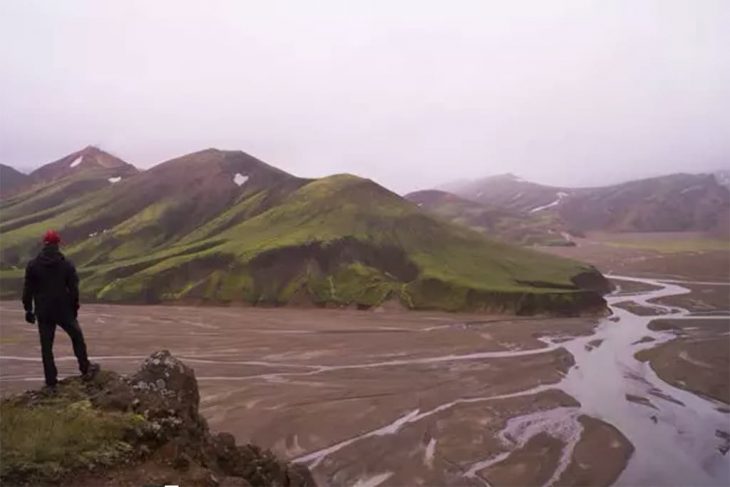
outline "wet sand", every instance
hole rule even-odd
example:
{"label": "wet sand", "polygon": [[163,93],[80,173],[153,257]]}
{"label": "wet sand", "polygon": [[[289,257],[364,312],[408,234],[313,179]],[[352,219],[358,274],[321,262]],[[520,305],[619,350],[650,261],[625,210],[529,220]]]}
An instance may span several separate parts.
{"label": "wet sand", "polygon": [[684,282],[681,284],[692,292],[686,294],[658,299],[656,303],[668,306],[682,307],[691,311],[696,314],[730,314],[730,282],[721,285],[707,284],[691,284]]}
{"label": "wet sand", "polygon": [[668,314],[671,314],[671,310],[660,308],[653,306],[642,306],[629,299],[618,302],[613,304],[614,307],[626,310],[638,316],[656,316]]}
{"label": "wet sand", "polygon": [[730,320],[704,319],[677,320],[665,319],[654,321],[649,325],[650,329],[664,331],[674,334],[676,338],[652,348],[637,353],[637,359],[649,363],[654,371],[664,380],[678,387],[730,404]]}
{"label": "wet sand", "polygon": [[[91,352],[104,367],[129,373],[150,352],[166,347],[194,367],[200,383],[202,411],[214,428],[233,432],[239,441],[252,441],[290,459],[309,464],[323,484],[404,485],[482,485],[485,478],[495,476],[494,485],[510,485],[516,481],[534,483],[567,475],[576,441],[589,441],[593,430],[578,428],[578,402],[554,387],[575,363],[560,343],[576,336],[590,336],[598,322],[594,319],[524,319],[436,313],[382,313],[328,310],[156,307],[90,305],[83,308],[81,318]],[[22,322],[23,314],[15,303],[2,303],[0,310],[0,377],[3,395],[41,385],[36,328]],[[523,471],[519,455],[481,468],[481,462],[517,449],[530,458],[543,437],[512,439],[500,436],[502,432],[540,418],[544,411],[555,415],[553,430],[573,432],[573,437],[557,433],[547,443],[551,453],[539,468]],[[62,375],[76,373],[67,338],[59,332],[55,353]],[[588,470],[605,469],[596,457],[594,464],[583,462]],[[611,467],[613,477],[621,473],[622,462]]]}
{"label": "wet sand", "polygon": [[[614,306],[614,316],[604,319],[544,319],[434,313],[236,308],[206,308],[91,305],[82,308],[81,319],[92,354],[104,367],[130,373],[150,352],[165,347],[194,367],[201,387],[201,408],[213,429],[232,431],[240,442],[250,441],[269,448],[281,456],[308,465],[322,485],[612,485],[686,485],[730,480],[730,458],[721,454],[717,429],[725,432],[730,416],[719,411],[719,403],[692,394],[670,377],[634,358],[635,353],[671,344],[677,333],[673,327],[646,326],[657,317],[634,314],[631,306],[668,311],[656,301],[689,291],[681,286],[647,280],[633,280],[632,294],[609,298],[612,305],[630,299],[634,304],[626,309]],[[0,394],[41,386],[36,329],[25,323],[17,303],[0,302]],[[67,337],[59,331],[55,350],[61,375],[76,373]],[[671,317],[687,315],[680,310]]]}

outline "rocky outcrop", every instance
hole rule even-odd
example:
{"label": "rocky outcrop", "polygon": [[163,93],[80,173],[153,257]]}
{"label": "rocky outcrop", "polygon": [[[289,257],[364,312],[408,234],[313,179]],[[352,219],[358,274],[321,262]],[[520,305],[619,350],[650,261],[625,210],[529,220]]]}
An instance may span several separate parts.
{"label": "rocky outcrop", "polygon": [[[2,401],[2,412],[12,419],[2,423],[0,484],[5,485],[153,485],[180,484],[195,486],[260,486],[303,487],[316,485],[306,467],[281,462],[272,453],[251,445],[237,445],[233,436],[226,433],[211,434],[205,419],[199,414],[199,393],[194,371],[167,351],[158,351],[147,358],[136,373],[127,378],[105,370],[89,383],[73,378],[62,381],[55,393],[32,391]],[[56,441],[58,445],[29,445],[13,440],[21,432],[12,430],[24,424],[33,426],[33,419],[53,416],[70,418],[36,426],[57,430],[38,437],[38,441]],[[74,431],[71,425],[81,418],[82,428]],[[59,451],[59,458],[52,457],[55,451]]]}

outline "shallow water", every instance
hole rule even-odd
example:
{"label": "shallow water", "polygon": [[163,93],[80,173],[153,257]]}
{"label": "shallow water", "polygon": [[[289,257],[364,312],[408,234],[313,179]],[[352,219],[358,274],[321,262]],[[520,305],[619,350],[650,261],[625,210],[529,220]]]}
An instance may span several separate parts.
{"label": "shallow water", "polygon": [[[581,328],[552,329],[556,321],[562,325],[571,320],[526,320],[513,326],[534,326],[531,332],[500,338],[501,349],[486,351],[479,341],[482,336],[495,346],[490,328],[495,320],[457,321],[465,316],[402,314],[397,328],[365,314],[344,315],[320,312],[304,321],[309,328],[295,329],[293,322],[303,317],[291,310],[247,310],[244,321],[237,310],[207,309],[196,319],[197,309],[182,308],[179,319],[171,319],[172,308],[124,308],[117,318],[125,320],[118,328],[90,321],[93,344],[105,366],[130,371],[158,342],[178,346],[178,356],[198,369],[198,380],[216,394],[237,394],[241,401],[207,409],[226,430],[234,417],[244,439],[254,431],[275,447],[283,434],[275,429],[278,420],[268,420],[275,430],[270,439],[265,431],[250,427],[258,412],[246,412],[250,402],[267,401],[282,411],[281,421],[299,421],[285,409],[302,398],[277,392],[308,384],[318,393],[325,384],[341,387],[344,395],[391,393],[389,388],[380,386],[387,377],[413,368],[458,382],[461,365],[486,370],[514,357],[528,362],[564,347],[576,360],[560,382],[541,383],[535,380],[507,388],[508,393],[475,392],[473,380],[462,388],[454,387],[424,403],[403,400],[403,406],[389,408],[375,421],[368,421],[345,437],[329,431],[327,440],[304,442],[287,456],[324,476],[350,467],[336,463],[352,453],[363,455],[362,468],[357,464],[342,483],[372,486],[403,483],[403,472],[417,472],[412,465],[368,462],[369,448],[393,447],[406,463],[417,456],[423,467],[438,473],[449,450],[448,433],[432,436],[419,445],[408,444],[407,434],[447,413],[457,417],[467,405],[484,406],[485,416],[504,399],[523,397],[527,402],[544,392],[560,388],[581,402],[581,407],[558,407],[511,417],[498,437],[502,444],[501,454],[473,451],[457,462],[462,478],[452,478],[457,485],[488,485],[489,470],[542,431],[564,442],[555,471],[546,484],[556,483],[571,461],[573,450],[583,430],[578,418],[585,413],[617,427],[636,448],[617,485],[668,486],[730,485],[730,454],[724,457],[717,448],[724,444],[717,431],[730,431],[730,416],[717,410],[723,405],[674,387],[659,379],[649,365],[633,359],[636,352],[675,338],[672,333],[647,329],[653,319],[693,319],[686,309],[654,304],[653,299],[691,292],[679,282],[611,276],[648,285],[653,290],[607,297],[614,313],[593,329],[589,319]],[[0,359],[4,369],[0,385],[41,381],[40,357],[29,351],[36,345],[35,330],[22,324],[22,310],[5,309],[11,326]],[[663,316],[639,316],[613,305],[626,300],[657,309]],[[56,357],[60,367],[74,374],[74,359],[68,347]],[[320,434],[301,421],[294,439]],[[109,308],[99,305],[89,317],[116,316]],[[123,328],[129,355],[123,355],[116,332]],[[384,410],[380,402],[362,402],[375,415]],[[333,423],[315,412],[311,421],[326,427]],[[350,376],[358,376],[368,392],[349,385]],[[627,401],[627,393],[648,399],[649,405]],[[367,340],[377,340],[386,331],[389,337],[376,349]],[[332,401],[326,394],[312,394],[313,400]],[[449,339],[435,347],[426,338]],[[452,336],[469,338],[468,348]],[[543,334],[541,349],[534,341],[536,334]],[[217,328],[202,336],[199,328]],[[728,320],[728,315],[700,318]],[[636,343],[648,335],[656,341]],[[587,337],[574,334],[594,330]],[[411,347],[414,341],[429,348]],[[362,409],[352,408],[353,418]],[[548,338],[542,332],[551,329]]]}
{"label": "shallow water", "polygon": [[[488,481],[479,472],[506,459],[512,450],[519,448],[535,435],[545,432],[564,441],[559,467],[546,485],[554,484],[569,463],[581,429],[577,416],[584,414],[606,421],[620,430],[636,449],[615,485],[638,486],[703,486],[730,485],[730,456],[722,454],[718,448],[724,444],[717,431],[730,432],[730,415],[717,410],[724,404],[675,387],[661,380],[647,363],[640,362],[633,357],[637,351],[656,346],[673,338],[672,333],[649,330],[648,324],[660,316],[639,316],[612,305],[626,300],[626,296],[608,296],[613,315],[604,319],[592,334],[550,344],[546,349],[478,354],[463,357],[449,356],[418,359],[419,364],[446,360],[498,358],[544,352],[562,346],[574,356],[575,364],[560,383],[541,386],[506,396],[478,397],[445,403],[429,411],[413,410],[382,427],[295,459],[314,468],[330,454],[370,437],[396,434],[404,425],[415,422],[463,402],[479,402],[534,394],[551,389],[561,389],[582,403],[579,408],[559,408],[512,418],[499,436],[510,451],[479,461],[465,469],[465,477],[489,485]],[[633,294],[630,299],[643,306],[657,308],[667,319],[689,318],[689,310],[659,305],[650,302],[656,298],[685,294],[691,291],[675,283],[648,279],[619,277],[623,279],[655,286],[654,290]],[[410,360],[368,364],[350,365],[345,368],[381,367],[415,362]],[[627,401],[627,394],[644,397],[650,400],[654,407]],[[636,343],[645,336],[653,337],[653,342]],[[726,316],[714,319],[730,319]]]}
{"label": "shallow water", "polygon": [[[649,330],[648,325],[657,316],[639,316],[612,305],[613,317],[602,322],[593,336],[577,338],[561,344],[575,356],[576,364],[558,386],[580,402],[582,412],[610,423],[619,429],[635,447],[635,452],[615,485],[650,485],[673,486],[730,485],[730,456],[722,454],[718,449],[723,441],[716,435],[717,431],[730,431],[730,415],[718,411],[723,404],[674,387],[661,380],[647,363],[641,363],[634,358],[634,354],[642,349],[654,347],[673,338],[673,334]],[[655,286],[659,289],[633,295],[631,299],[644,306],[659,308],[666,313],[674,311],[670,319],[687,317],[690,313],[686,309],[657,305],[649,301],[662,297],[685,294],[691,291],[679,285],[657,280],[612,276],[617,279],[633,281]],[[649,398],[657,409],[627,401],[626,393]],[[589,350],[585,346],[595,339],[603,339],[601,345]],[[649,343],[635,343],[646,335],[657,340]],[[626,299],[608,296],[609,305]]]}

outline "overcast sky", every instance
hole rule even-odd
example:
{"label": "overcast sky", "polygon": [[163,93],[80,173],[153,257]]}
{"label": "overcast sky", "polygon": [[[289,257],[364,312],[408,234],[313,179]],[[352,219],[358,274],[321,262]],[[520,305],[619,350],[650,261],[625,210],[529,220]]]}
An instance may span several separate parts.
{"label": "overcast sky", "polygon": [[201,148],[241,149],[294,174],[311,177],[346,171],[371,178],[399,192],[429,187],[451,180],[509,172],[540,182],[565,185],[592,185],[675,171],[696,172],[730,166],[730,0],[428,1],[169,1],[0,1],[0,162],[29,169],[93,143],[142,168]]}

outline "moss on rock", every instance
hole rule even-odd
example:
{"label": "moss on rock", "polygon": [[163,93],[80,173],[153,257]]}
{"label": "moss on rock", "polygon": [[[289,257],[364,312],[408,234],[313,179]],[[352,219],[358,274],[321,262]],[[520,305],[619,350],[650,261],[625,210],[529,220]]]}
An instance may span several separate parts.
{"label": "moss on rock", "polygon": [[[0,484],[14,486],[57,484],[72,486],[83,478],[83,485],[114,484],[114,478],[125,479],[140,466],[158,471],[154,481],[158,483],[161,471],[165,483],[176,484],[183,478],[185,485],[209,486],[212,478],[238,478],[253,486],[313,486],[314,482],[306,467],[290,465],[279,460],[271,453],[251,445],[239,446],[230,434],[211,435],[204,417],[199,415],[199,394],[194,371],[165,350],[151,355],[134,375],[126,377],[105,370],[87,383],[78,378],[66,379],[60,382],[55,392],[31,391],[3,400],[0,404]],[[136,478],[144,483],[150,480],[142,474]]]}

